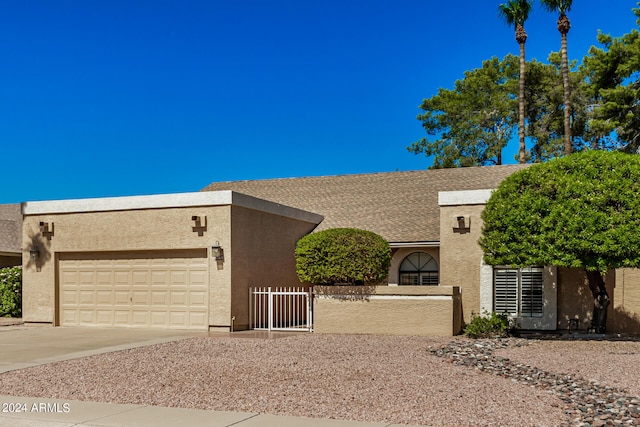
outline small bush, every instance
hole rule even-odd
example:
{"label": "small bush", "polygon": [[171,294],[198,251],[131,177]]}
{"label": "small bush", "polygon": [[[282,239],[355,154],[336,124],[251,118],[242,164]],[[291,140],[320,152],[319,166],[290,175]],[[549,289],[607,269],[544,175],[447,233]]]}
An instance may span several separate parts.
{"label": "small bush", "polygon": [[490,313],[485,311],[482,315],[473,314],[471,322],[466,327],[464,330],[465,335],[472,338],[484,338],[507,337],[512,330],[509,319],[507,314],[498,314],[494,312]]}
{"label": "small bush", "polygon": [[22,293],[22,267],[9,267],[7,268],[0,268],[0,317],[21,317]]}
{"label": "small bush", "polygon": [[391,251],[388,243],[385,239],[373,232],[350,228],[334,228],[307,235],[298,241],[295,252],[297,273],[300,280],[304,282],[310,282],[316,285],[334,285],[338,284],[355,285],[377,285],[387,278],[391,259]]}

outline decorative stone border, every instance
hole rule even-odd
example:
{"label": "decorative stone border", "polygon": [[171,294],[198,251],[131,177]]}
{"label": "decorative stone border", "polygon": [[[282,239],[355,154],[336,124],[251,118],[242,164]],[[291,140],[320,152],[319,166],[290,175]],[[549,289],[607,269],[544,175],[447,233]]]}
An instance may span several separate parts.
{"label": "decorative stone border", "polygon": [[531,341],[514,338],[468,341],[455,341],[431,350],[432,354],[444,358],[455,365],[461,365],[527,385],[545,390],[558,396],[567,405],[565,412],[570,420],[567,425],[600,427],[605,426],[640,426],[640,398],[627,395],[624,390],[602,385],[595,381],[587,380],[578,375],[549,372],[503,357],[493,355],[493,350],[516,346],[519,347],[528,345]]}

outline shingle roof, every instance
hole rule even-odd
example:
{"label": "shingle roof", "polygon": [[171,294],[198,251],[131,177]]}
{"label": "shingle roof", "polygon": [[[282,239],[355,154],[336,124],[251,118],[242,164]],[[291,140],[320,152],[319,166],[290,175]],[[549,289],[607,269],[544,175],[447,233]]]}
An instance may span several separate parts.
{"label": "shingle roof", "polygon": [[439,241],[439,218],[438,191],[488,189],[496,188],[503,179],[524,166],[518,165],[427,170],[417,171],[294,178],[221,182],[214,182],[201,191],[231,190],[320,214],[326,217],[316,230],[338,227],[351,227],[365,229],[378,233],[390,242],[414,242]]}
{"label": "shingle roof", "polygon": [[0,252],[21,253],[22,227],[22,219],[21,208],[19,204],[7,204],[5,205],[0,205]]}

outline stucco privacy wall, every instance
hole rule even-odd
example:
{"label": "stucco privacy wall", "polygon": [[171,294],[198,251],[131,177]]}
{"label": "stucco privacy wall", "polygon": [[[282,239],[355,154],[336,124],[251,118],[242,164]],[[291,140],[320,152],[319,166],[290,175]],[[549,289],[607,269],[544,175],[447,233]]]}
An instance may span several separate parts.
{"label": "stucco privacy wall", "polygon": [[319,333],[388,334],[397,335],[451,336],[459,333],[461,329],[460,296],[458,287],[428,286],[384,286],[366,287],[333,286],[329,287],[314,287],[314,332]]}
{"label": "stucco privacy wall", "polygon": [[[605,283],[607,291],[611,299],[607,315],[607,331],[621,333],[640,333],[640,269],[619,269],[610,271],[605,275]],[[558,329],[569,329],[569,319],[576,319],[578,329],[587,329],[590,325],[593,314],[593,298],[587,282],[585,273],[581,269],[558,268],[560,284],[558,296]]]}
{"label": "stucco privacy wall", "polygon": [[[323,218],[318,215],[229,191],[195,193],[39,202],[23,203],[23,317],[26,322],[59,323],[58,302],[58,271],[60,257],[78,255],[86,258],[87,254],[124,253],[130,252],[199,249],[206,251],[208,268],[208,314],[210,326],[228,328],[230,324],[234,244],[232,234],[233,212],[245,212],[238,220],[247,228],[245,232],[258,237],[264,232],[271,236],[281,230],[283,237],[298,238],[314,228]],[[217,241],[224,250],[224,261],[216,261],[209,250]],[[290,252],[284,253],[284,244],[274,247],[271,256],[278,259],[292,256]],[[41,254],[36,262],[29,258],[29,249],[37,246]],[[259,217],[257,221],[244,218]],[[274,272],[266,270],[267,277]],[[239,241],[240,251],[244,243]],[[193,217],[199,217],[199,224]]]}
{"label": "stucco privacy wall", "polygon": [[[640,269],[619,269],[614,272],[614,290],[613,294],[612,313],[608,318],[608,327],[612,330],[628,333],[640,333]],[[607,278],[611,275],[610,273]]]}
{"label": "stucco privacy wall", "polygon": [[[480,190],[445,192],[439,192],[440,218],[440,249],[439,254],[440,264],[440,286],[459,286],[462,300],[462,313],[464,322],[469,322],[473,313],[480,314],[480,283],[482,251],[477,242],[481,235],[482,223],[480,215],[492,190]],[[457,219],[461,217],[462,223]]]}

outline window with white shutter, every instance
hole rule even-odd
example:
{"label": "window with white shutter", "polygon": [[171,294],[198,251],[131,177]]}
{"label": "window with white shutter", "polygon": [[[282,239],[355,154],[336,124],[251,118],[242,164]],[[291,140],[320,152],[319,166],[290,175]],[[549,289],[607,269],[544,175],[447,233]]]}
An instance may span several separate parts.
{"label": "window with white shutter", "polygon": [[494,268],[494,311],[497,313],[508,313],[509,315],[523,317],[541,317],[543,313],[543,269],[536,267],[519,269],[507,268]]}

